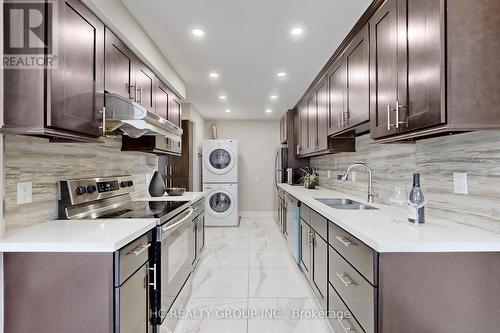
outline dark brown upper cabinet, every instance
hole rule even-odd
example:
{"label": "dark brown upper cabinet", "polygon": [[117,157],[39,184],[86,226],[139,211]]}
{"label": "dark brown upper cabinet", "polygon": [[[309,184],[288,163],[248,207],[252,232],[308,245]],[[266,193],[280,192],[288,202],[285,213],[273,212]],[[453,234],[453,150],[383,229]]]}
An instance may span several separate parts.
{"label": "dark brown upper cabinet", "polygon": [[140,61],[136,60],[134,63],[134,72],[135,76],[134,91],[133,95],[137,103],[141,105],[149,111],[155,113],[155,95],[156,77],[154,73]]}
{"label": "dark brown upper cabinet", "polygon": [[132,53],[109,29],[106,29],[106,33],[105,62],[106,66],[105,71],[105,91],[115,93],[131,99],[144,107],[149,111],[155,113],[156,86],[157,86],[155,74]]}
{"label": "dark brown upper cabinet", "polygon": [[307,153],[313,152],[317,150],[318,142],[318,125],[316,92],[314,91],[311,95],[307,100],[307,106],[308,128],[308,138]]}
{"label": "dark brown upper cabinet", "polygon": [[373,16],[370,21],[371,30],[370,37],[370,46],[371,50],[370,55],[370,83],[371,93],[370,97],[371,127],[370,129],[372,138],[377,138],[383,136],[396,134],[397,130],[394,120],[395,103],[398,99],[398,30],[397,0],[387,0],[378,10]]}
{"label": "dark brown upper cabinet", "polygon": [[171,92],[169,103],[169,105],[168,120],[178,127],[181,127],[181,103],[179,98],[172,93]]}
{"label": "dark brown upper cabinet", "polygon": [[328,108],[328,135],[336,134],[343,130],[347,111],[347,77],[346,64],[343,57],[342,57],[332,65],[330,70],[327,74],[328,82],[328,101],[329,99]]}
{"label": "dark brown upper cabinet", "polygon": [[[4,76],[5,85],[4,90],[4,126],[1,130],[6,133],[34,135],[60,139],[82,141],[96,141],[102,132],[101,124],[104,101],[104,25],[78,0],[66,0],[58,3],[57,10],[57,19],[52,22],[58,42],[57,55],[57,67],[44,69],[5,69]],[[47,15],[46,19],[55,18]]]}
{"label": "dark brown upper cabinet", "polygon": [[155,112],[158,116],[168,120],[169,104],[171,94],[170,90],[165,83],[164,83],[158,79],[156,81],[155,105],[156,103]]}
{"label": "dark brown upper cabinet", "polygon": [[369,105],[370,96],[369,79],[369,26],[367,23],[353,39],[347,48],[344,56],[346,65],[347,75],[347,111],[343,126],[347,130],[368,122],[370,118]]}
{"label": "dark brown upper cabinet", "polygon": [[132,71],[135,55],[108,29],[106,29],[105,40],[106,38],[105,47],[105,89],[107,92],[114,93],[127,98],[131,98],[132,91],[134,83],[132,83],[133,78]]}
{"label": "dark brown upper cabinet", "polygon": [[302,156],[307,154],[309,139],[309,133],[308,112],[307,103],[304,101],[299,105],[298,110],[298,120],[295,125],[298,127],[298,131],[299,139],[297,143],[297,156]]}
{"label": "dark brown upper cabinet", "polygon": [[411,132],[423,128],[444,124],[446,120],[444,104],[444,78],[442,74],[444,69],[444,26],[441,20],[443,4],[441,0],[389,0],[374,14],[370,23],[372,27],[370,35],[371,59],[370,63],[372,71],[371,80],[371,137],[375,139],[402,133]]}
{"label": "dark brown upper cabinet", "polygon": [[285,144],[287,143],[288,133],[288,121],[287,112],[285,112],[281,118],[280,121],[280,142],[281,144]]}
{"label": "dark brown upper cabinet", "polygon": [[321,151],[328,148],[328,135],[327,131],[328,125],[328,84],[326,76],[320,83],[316,91],[317,117],[317,151]]}

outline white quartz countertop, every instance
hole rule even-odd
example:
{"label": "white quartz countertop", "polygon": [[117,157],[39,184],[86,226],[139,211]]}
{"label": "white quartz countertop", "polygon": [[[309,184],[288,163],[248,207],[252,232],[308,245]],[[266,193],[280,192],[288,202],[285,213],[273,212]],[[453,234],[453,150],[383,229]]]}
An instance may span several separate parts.
{"label": "white quartz countertop", "polygon": [[[76,220],[57,220],[40,223],[8,232],[5,238],[0,240],[0,252],[114,252],[155,227],[157,219],[118,219]],[[180,196],[174,196],[152,197],[147,195],[135,200],[140,201],[187,201],[191,204],[204,197],[204,192],[187,192]]]}
{"label": "white quartz countertop", "polygon": [[140,197],[134,200],[141,201],[188,201],[191,203],[193,203],[204,197],[204,192],[185,192],[183,195],[179,196],[169,196],[165,194],[164,196],[160,197],[153,197],[148,194],[147,193],[144,197]]}
{"label": "white quartz countertop", "polygon": [[59,220],[49,221],[18,229],[8,233],[5,239],[0,240],[0,252],[114,252],[155,227],[156,223],[156,219],[112,219],[108,220]]}
{"label": "white quartz countertop", "polygon": [[424,225],[415,225],[405,221],[399,223],[395,222],[396,214],[396,209],[388,205],[374,203],[370,205],[380,209],[378,210],[341,210],[332,208],[314,199],[317,198],[347,198],[366,203],[366,199],[355,197],[336,191],[320,187],[316,189],[310,190],[300,186],[293,186],[285,184],[279,184],[280,187],[291,195],[351,234],[378,252],[493,252],[500,251],[500,234],[455,222],[428,218]]}

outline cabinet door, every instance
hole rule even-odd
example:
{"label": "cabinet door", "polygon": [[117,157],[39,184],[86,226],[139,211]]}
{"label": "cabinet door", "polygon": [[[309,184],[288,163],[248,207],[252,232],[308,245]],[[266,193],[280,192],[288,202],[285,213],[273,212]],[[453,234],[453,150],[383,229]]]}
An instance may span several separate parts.
{"label": "cabinet door", "polygon": [[197,256],[198,260],[200,258],[204,248],[205,234],[205,222],[204,214],[202,214],[197,218],[196,223],[196,242]]}
{"label": "cabinet door", "polygon": [[155,109],[155,113],[159,116],[165,119],[168,119],[169,104],[170,96],[170,92],[167,86],[161,81],[157,78],[156,80],[157,86],[156,84]]}
{"label": "cabinet door", "polygon": [[347,75],[346,66],[343,58],[335,63],[328,75],[328,133],[329,135],[337,133],[343,129],[343,125],[347,108]]}
{"label": "cabinet door", "polygon": [[301,267],[308,278],[309,278],[311,270],[311,248],[310,244],[311,236],[311,229],[308,224],[307,224],[302,220],[300,221],[301,241]]}
{"label": "cabinet door", "polygon": [[308,141],[309,135],[308,137],[309,128],[308,121],[307,106],[307,102],[303,102],[299,107],[298,112],[298,116],[299,122],[298,120],[299,134],[298,146],[299,155],[303,155],[307,153]]}
{"label": "cabinet door", "polygon": [[134,57],[133,53],[108,29],[106,29],[105,40],[106,38],[105,47],[105,90],[108,92],[117,94],[123,97],[129,98],[131,94],[131,74],[132,64]]}
{"label": "cabinet door", "polygon": [[395,124],[395,103],[398,99],[398,39],[397,0],[387,0],[377,11],[372,17],[370,21],[370,122],[371,138],[378,138],[398,133]]}
{"label": "cabinet door", "polygon": [[153,72],[148,69],[145,65],[139,62],[135,62],[135,98],[136,102],[144,107],[151,112],[155,112],[154,103],[154,93],[153,95],[155,85],[156,77]]}
{"label": "cabinet door", "polygon": [[441,7],[442,0],[421,0],[417,1],[399,0],[398,4],[400,34],[406,38],[399,38],[406,41],[400,48],[399,102],[398,108],[400,120],[404,122],[400,127],[400,131],[404,132],[445,123],[445,115],[444,104],[442,99],[444,86],[444,22],[440,19],[443,15]]}
{"label": "cabinet door", "polygon": [[58,9],[57,33],[59,37],[58,53],[58,68],[49,72],[50,78],[48,82],[50,94],[50,103],[47,107],[47,126],[72,131],[91,136],[99,136],[99,114],[104,108],[104,26],[81,2],[74,0],[67,0],[59,3]]}
{"label": "cabinet door", "polygon": [[316,93],[317,111],[317,150],[324,150],[328,148],[328,111],[328,95],[327,82],[325,77],[319,85]]}
{"label": "cabinet door", "polygon": [[312,280],[319,294],[320,301],[324,308],[326,308],[327,301],[328,285],[328,245],[326,241],[317,234],[315,233],[313,237],[313,243],[312,252],[313,263]]}
{"label": "cabinet door", "polygon": [[318,141],[318,137],[317,133],[318,125],[317,121],[318,117],[317,116],[317,111],[316,94],[314,91],[309,98],[307,102],[308,122],[308,146],[307,151],[308,153],[317,151]]}
{"label": "cabinet door", "polygon": [[369,87],[369,25],[367,24],[354,38],[346,51],[345,59],[347,70],[347,114],[345,127],[353,127],[368,121],[370,116],[369,111],[370,92]]}
{"label": "cabinet door", "polygon": [[180,101],[172,92],[170,96],[169,109],[168,116],[168,120],[177,126],[181,126],[180,121],[181,123],[181,106]]}

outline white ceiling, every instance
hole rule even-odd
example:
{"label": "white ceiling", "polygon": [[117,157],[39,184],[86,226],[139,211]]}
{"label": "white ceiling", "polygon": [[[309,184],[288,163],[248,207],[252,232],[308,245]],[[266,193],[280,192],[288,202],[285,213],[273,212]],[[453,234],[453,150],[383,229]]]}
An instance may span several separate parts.
{"label": "white ceiling", "polygon": [[[186,83],[188,100],[208,119],[267,119],[278,118],[287,109],[293,107],[317,74],[371,2],[370,0],[254,0],[250,1],[236,0],[122,0]],[[291,27],[301,26],[305,31],[299,38],[290,36]],[[202,28],[206,34],[201,38],[195,38],[191,32],[193,28]],[[207,76],[212,71],[218,72],[221,76],[215,80]],[[286,78],[278,78],[276,74],[282,71],[287,73]],[[227,95],[227,101],[219,100],[218,95]],[[277,100],[271,100],[270,95],[278,95]],[[266,113],[265,109],[273,109],[272,113]],[[232,113],[226,113],[224,109],[230,109]]]}

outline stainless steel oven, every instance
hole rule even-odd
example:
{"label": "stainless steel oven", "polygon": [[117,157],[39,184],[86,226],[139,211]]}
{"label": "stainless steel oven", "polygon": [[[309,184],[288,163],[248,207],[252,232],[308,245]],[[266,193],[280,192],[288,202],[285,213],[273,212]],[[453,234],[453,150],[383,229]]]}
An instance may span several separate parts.
{"label": "stainless steel oven", "polygon": [[194,225],[193,219],[195,210],[190,207],[170,220],[156,228],[155,263],[158,271],[156,275],[159,279],[157,282],[156,309],[153,317],[156,317],[156,324],[161,325],[170,311],[180,292],[190,276],[196,256]]}

